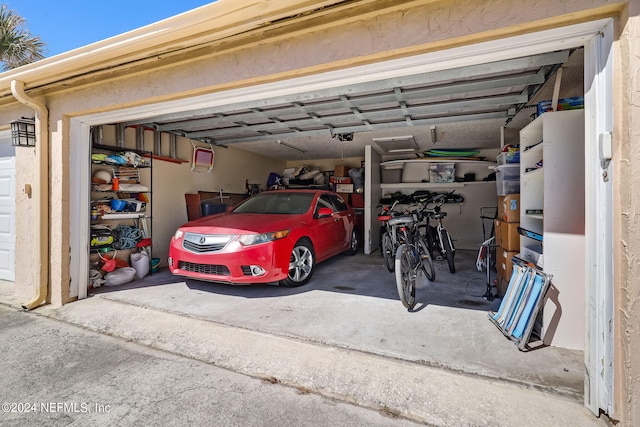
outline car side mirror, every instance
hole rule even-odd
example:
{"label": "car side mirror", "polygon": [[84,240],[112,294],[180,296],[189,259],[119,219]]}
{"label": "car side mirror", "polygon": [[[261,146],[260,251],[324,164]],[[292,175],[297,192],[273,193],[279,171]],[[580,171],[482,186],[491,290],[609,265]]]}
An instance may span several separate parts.
{"label": "car side mirror", "polygon": [[317,217],[320,218],[332,216],[333,212],[331,208],[323,207],[318,210],[318,211]]}

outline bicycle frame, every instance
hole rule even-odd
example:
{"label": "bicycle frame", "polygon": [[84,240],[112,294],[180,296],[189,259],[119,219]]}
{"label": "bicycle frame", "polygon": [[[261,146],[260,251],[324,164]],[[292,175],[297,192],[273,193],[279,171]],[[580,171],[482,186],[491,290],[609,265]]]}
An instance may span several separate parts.
{"label": "bicycle frame", "polygon": [[[440,195],[427,201],[426,205],[434,204],[433,208],[427,210],[426,219],[427,217],[426,232],[428,245],[430,254],[434,256],[434,249],[440,253],[440,259],[446,259],[451,273],[455,273],[455,264],[454,260],[455,252],[455,248],[453,240],[448,232],[445,228],[443,223],[443,219],[448,213],[442,212],[441,207],[445,199],[445,195]],[[435,226],[431,224],[431,218],[437,221]]]}
{"label": "bicycle frame", "polygon": [[449,233],[443,233],[443,229],[445,232],[446,230],[443,225],[442,218],[439,218],[437,224],[435,228],[439,247],[439,251],[445,256],[447,251],[443,238],[443,234],[446,234],[446,238],[448,241],[448,245],[455,254],[455,249],[451,238]]}
{"label": "bicycle frame", "polygon": [[406,308],[410,310],[415,306],[415,279],[423,274],[431,281],[435,280],[435,271],[432,260],[427,247],[422,238],[419,228],[422,223],[420,212],[411,215],[413,216],[406,221],[412,221],[404,227],[407,233],[405,242],[398,246],[395,256],[395,264],[396,284],[401,301]]}

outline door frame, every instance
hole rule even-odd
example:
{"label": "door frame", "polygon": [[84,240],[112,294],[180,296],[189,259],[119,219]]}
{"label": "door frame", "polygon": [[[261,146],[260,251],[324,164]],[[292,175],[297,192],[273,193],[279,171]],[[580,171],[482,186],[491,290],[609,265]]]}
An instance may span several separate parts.
{"label": "door frame", "polygon": [[[575,47],[585,47],[585,75],[592,84],[586,95],[586,130],[592,136],[587,141],[587,166],[592,167],[597,146],[594,140],[599,133],[610,127],[610,120],[601,121],[603,117],[611,117],[612,105],[607,99],[605,88],[611,86],[611,56],[605,56],[605,73],[598,72],[602,67],[602,52],[611,51],[613,19],[609,18],[553,29],[413,56],[255,86],[230,90],[158,104],[149,104],[116,111],[78,117],[70,120],[70,145],[71,177],[70,224],[86,224],[80,227],[70,227],[71,263],[71,296],[87,297],[88,271],[90,152],[90,126],[122,122],[153,116],[250,100],[257,101],[272,98],[302,99],[306,93],[364,82],[462,67]],[[613,277],[609,251],[605,258],[607,265],[595,275],[587,271],[588,282],[586,292],[589,296],[603,295],[607,298],[597,306],[587,309],[585,345],[585,362],[590,364],[586,372],[593,372],[598,360],[609,357],[604,347],[608,345],[612,332],[602,325],[611,324],[613,306],[611,285]],[[599,224],[597,233],[587,229],[586,265],[595,265],[603,259],[599,257],[612,239],[611,221],[613,207],[607,194],[608,189],[599,182],[602,173],[589,171],[585,177],[589,203],[603,201],[598,207],[603,213],[595,214],[593,205],[587,208],[589,223]],[[601,407],[610,415],[614,410],[610,391],[613,386],[613,369],[608,376],[592,384],[590,378],[589,408],[596,413],[596,408]],[[595,336],[604,331],[608,334],[604,343]],[[370,226],[372,218],[364,212]],[[598,40],[595,36],[607,35]],[[371,210],[370,202],[364,204]]]}
{"label": "door frame", "polygon": [[599,415],[601,409],[611,417],[615,417],[614,392],[614,317],[613,224],[613,169],[610,161],[603,161],[600,157],[600,137],[613,132],[613,23],[611,19],[597,35],[593,36],[585,45],[585,106],[596,106],[585,111],[585,259],[585,370],[585,404],[595,415]]}

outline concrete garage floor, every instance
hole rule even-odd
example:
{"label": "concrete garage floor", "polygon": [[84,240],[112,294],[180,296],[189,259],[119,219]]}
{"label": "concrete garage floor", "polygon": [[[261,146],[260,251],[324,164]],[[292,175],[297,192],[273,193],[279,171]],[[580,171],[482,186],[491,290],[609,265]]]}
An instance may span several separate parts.
{"label": "concrete garage floor", "polygon": [[173,276],[165,269],[140,281],[118,287],[93,289],[91,295],[101,299],[277,336],[375,355],[492,379],[497,379],[562,396],[581,403],[583,394],[583,352],[549,347],[522,352],[487,319],[487,310],[497,310],[500,300],[489,302],[482,299],[485,289],[486,274],[475,270],[476,251],[460,251],[456,255],[457,273],[450,274],[445,261],[436,262],[436,282],[420,282],[416,296],[418,304],[413,312],[408,312],[399,301],[393,276],[383,265],[380,254],[348,256],[339,256],[318,265],[311,281],[303,287],[289,288],[262,285],[252,286],[233,286],[189,280]]}

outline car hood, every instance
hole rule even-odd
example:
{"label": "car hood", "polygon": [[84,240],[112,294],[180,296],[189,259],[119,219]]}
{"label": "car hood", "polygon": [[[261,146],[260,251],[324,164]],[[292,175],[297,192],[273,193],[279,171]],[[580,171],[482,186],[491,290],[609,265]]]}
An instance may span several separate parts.
{"label": "car hood", "polygon": [[277,231],[305,225],[304,217],[298,214],[261,214],[239,213],[225,213],[204,217],[190,222],[180,227],[184,231],[206,234],[237,234],[260,233]]}

